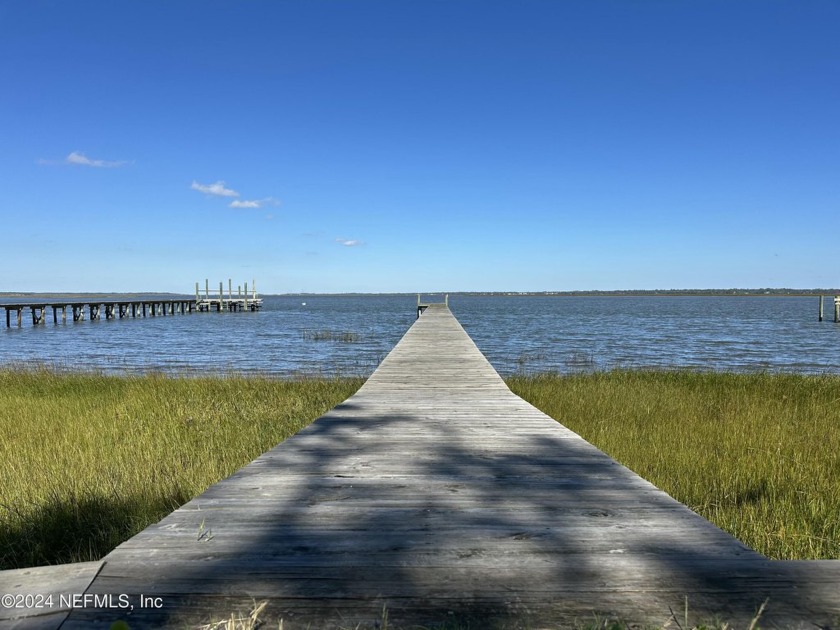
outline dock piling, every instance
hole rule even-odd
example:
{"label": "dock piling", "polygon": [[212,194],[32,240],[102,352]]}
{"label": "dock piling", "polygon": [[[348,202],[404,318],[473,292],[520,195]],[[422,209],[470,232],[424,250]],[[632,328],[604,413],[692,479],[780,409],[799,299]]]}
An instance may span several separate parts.
{"label": "dock piling", "polygon": [[47,305],[32,305],[30,307],[33,323],[33,325],[42,325],[46,323],[46,319]]}

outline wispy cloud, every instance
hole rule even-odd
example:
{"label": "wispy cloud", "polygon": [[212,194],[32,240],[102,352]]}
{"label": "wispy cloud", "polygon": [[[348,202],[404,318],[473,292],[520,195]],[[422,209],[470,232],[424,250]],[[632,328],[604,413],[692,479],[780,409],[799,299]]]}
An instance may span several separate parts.
{"label": "wispy cloud", "polygon": [[69,154],[65,160],[69,164],[81,165],[102,168],[110,168],[122,166],[128,162],[124,161],[109,161],[97,159],[91,159],[79,152],[74,151]]}
{"label": "wispy cloud", "polygon": [[88,166],[98,168],[114,168],[122,166],[130,162],[124,160],[112,161],[97,159],[93,159],[89,158],[82,153],[77,151],[73,151],[63,160],[58,161],[42,159],[38,160],[38,164],[47,165],[66,164],[73,165]]}
{"label": "wispy cloud", "polygon": [[235,200],[229,204],[229,208],[261,208],[267,206],[279,206],[280,202],[272,197],[267,197],[259,200]]}
{"label": "wispy cloud", "polygon": [[196,190],[205,194],[224,197],[238,197],[239,193],[234,190],[225,187],[225,182],[220,180],[212,184],[201,184],[194,180],[191,185],[191,189]]}
{"label": "wispy cloud", "polygon": [[336,241],[340,244],[347,247],[351,247],[363,245],[362,241],[354,239],[337,238]]}

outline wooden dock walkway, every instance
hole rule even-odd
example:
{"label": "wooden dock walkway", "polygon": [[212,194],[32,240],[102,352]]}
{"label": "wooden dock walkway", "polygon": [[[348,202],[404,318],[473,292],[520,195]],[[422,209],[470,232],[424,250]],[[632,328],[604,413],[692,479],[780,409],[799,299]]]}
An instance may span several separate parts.
{"label": "wooden dock walkway", "polygon": [[62,323],[66,323],[69,308],[73,322],[85,321],[87,310],[91,321],[100,320],[103,314],[107,320],[129,317],[161,316],[190,313],[197,309],[196,301],[188,299],[140,299],[118,300],[86,299],[88,300],[59,300],[0,304],[6,313],[6,326],[11,327],[12,315],[14,311],[17,326],[22,327],[23,311],[29,308],[33,326],[46,324],[48,310],[52,309],[53,323],[58,323],[60,311]]}
{"label": "wooden dock walkway", "polygon": [[[745,629],[766,599],[761,627],[828,627],[840,621],[840,561],[783,562],[766,560],[510,392],[445,305],[432,304],[357,393],[297,434],[111,552],[84,593],[99,602],[73,609],[61,630],[104,628],[123,618],[132,628],[191,627],[250,611],[255,603],[268,602],[260,618],[285,630],[301,628],[376,628],[387,610],[387,628],[562,628],[594,621],[594,614],[617,617],[631,624],[664,625],[673,609],[682,624],[686,598],[691,624],[717,617]],[[134,610],[120,609],[120,595],[128,598]]]}

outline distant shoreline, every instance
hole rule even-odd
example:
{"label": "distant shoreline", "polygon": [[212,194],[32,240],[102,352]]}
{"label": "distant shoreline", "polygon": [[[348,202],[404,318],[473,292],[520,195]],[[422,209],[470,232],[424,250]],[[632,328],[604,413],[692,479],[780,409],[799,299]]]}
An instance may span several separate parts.
{"label": "distant shoreline", "polygon": [[[664,296],[715,297],[749,296],[760,297],[801,297],[825,295],[840,295],[840,288],[795,289],[785,288],[762,288],[758,289],[678,289],[656,290],[596,290],[523,292],[511,291],[485,292],[477,291],[448,291],[420,292],[421,296],[436,296],[446,294],[453,296],[478,297],[648,297]],[[60,298],[88,300],[94,299],[139,298],[153,296],[163,299],[193,298],[194,294],[162,292],[0,292],[0,299],[49,300]],[[301,293],[261,293],[261,297],[414,297],[419,293],[359,293],[355,292],[337,293]]]}

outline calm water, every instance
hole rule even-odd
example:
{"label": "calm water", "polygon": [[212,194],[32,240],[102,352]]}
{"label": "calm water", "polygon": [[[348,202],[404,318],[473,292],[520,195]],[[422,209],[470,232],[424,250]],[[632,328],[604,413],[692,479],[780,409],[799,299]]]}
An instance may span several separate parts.
{"label": "calm water", "polygon": [[[747,297],[450,297],[450,308],[482,351],[502,375],[551,370],[563,372],[599,370],[617,367],[693,368],[702,370],[840,372],[840,326],[831,321],[817,322],[817,298]],[[412,297],[266,297],[261,313],[200,313],[152,318],[54,324],[49,312],[47,326],[33,327],[27,309],[22,328],[0,329],[0,362],[4,365],[36,362],[68,369],[91,369],[115,372],[156,370],[179,373],[212,372],[259,372],[284,376],[319,373],[370,374],[414,321],[416,300]],[[313,333],[332,333],[333,339],[313,340]],[[833,306],[828,299],[825,312],[830,316]]]}

